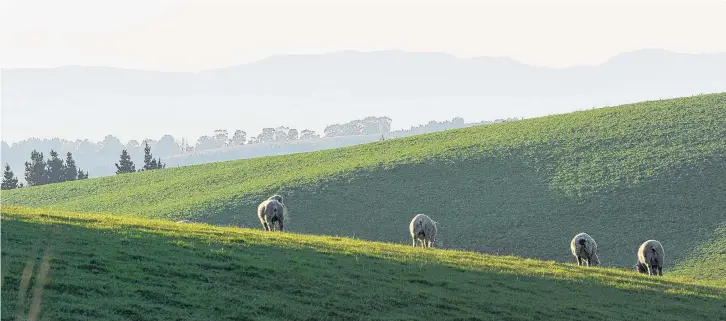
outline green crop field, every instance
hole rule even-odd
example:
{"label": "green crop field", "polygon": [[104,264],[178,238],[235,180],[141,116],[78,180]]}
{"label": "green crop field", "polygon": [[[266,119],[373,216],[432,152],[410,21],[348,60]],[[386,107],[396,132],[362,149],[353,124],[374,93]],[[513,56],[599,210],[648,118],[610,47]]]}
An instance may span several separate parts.
{"label": "green crop field", "polygon": [[2,206],[2,320],[23,320],[32,315],[48,320],[419,320],[616,320],[726,320],[726,281],[701,281],[678,276],[648,277],[630,270],[578,267],[573,264],[451,250],[413,248],[409,246],[342,238],[195,224],[179,224],[164,220]]}
{"label": "green crop field", "polygon": [[2,193],[3,203],[40,208],[155,218],[188,219],[217,224],[261,228],[254,212],[259,201],[274,193],[284,194],[291,216],[285,226],[290,232],[348,237],[376,241],[410,244],[407,225],[415,213],[426,213],[439,223],[439,247],[574,263],[569,251],[569,241],[576,233],[585,231],[597,240],[603,266],[633,268],[638,245],[649,238],[661,241],[666,251],[665,273],[688,274],[684,267],[702,267],[701,278],[716,278],[726,263],[715,261],[701,262],[705,256],[725,251],[723,233],[718,230],[726,221],[726,92],[626,105],[447,131],[325,151],[215,163],[129,174],[20,189]]}

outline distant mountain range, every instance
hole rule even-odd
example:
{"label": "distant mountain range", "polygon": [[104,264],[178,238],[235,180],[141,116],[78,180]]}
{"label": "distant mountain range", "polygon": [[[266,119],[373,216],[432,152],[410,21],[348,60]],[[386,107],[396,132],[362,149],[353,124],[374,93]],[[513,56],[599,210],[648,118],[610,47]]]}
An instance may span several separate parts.
{"label": "distant mountain range", "polygon": [[[649,49],[620,54],[600,65],[563,68],[543,68],[530,66],[507,58],[482,57],[471,59],[460,59],[443,53],[418,53],[398,51],[357,52],[347,51],[326,54],[275,56],[252,63],[202,72],[161,72],[98,67],[71,66],[45,69],[2,69],[2,90],[3,128],[9,119],[35,119],[36,126],[58,126],[59,121],[81,127],[90,120],[97,124],[125,122],[141,127],[163,126],[169,134],[192,125],[209,127],[209,133],[219,124],[234,119],[239,128],[288,126],[321,131],[327,125],[370,115],[390,116],[397,128],[460,116],[473,121],[509,117],[528,117],[638,101],[726,91],[726,53],[708,54],[684,54],[654,49]],[[298,124],[304,117],[306,124]]]}

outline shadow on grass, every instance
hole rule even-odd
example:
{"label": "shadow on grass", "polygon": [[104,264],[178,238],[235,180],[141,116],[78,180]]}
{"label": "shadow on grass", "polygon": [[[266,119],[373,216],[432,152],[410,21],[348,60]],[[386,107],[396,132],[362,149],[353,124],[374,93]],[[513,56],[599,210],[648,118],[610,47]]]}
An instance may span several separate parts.
{"label": "shadow on grass", "polygon": [[[55,222],[49,224],[20,220],[4,215],[2,223],[2,263],[3,267],[2,320],[10,320],[20,303],[17,298],[28,253],[40,253],[30,240],[41,239],[41,246],[52,245],[49,279],[43,297],[40,320],[98,319],[102,320],[235,320],[418,319],[427,315],[439,320],[615,320],[680,320],[687,319],[726,320],[724,299],[677,293],[638,289],[639,283],[616,282],[611,286],[595,280],[514,275],[502,270],[477,270],[433,263],[433,259],[449,252],[415,251],[401,252],[413,258],[408,261],[385,259],[386,254],[376,249],[380,243],[370,243],[372,255],[365,255],[346,247],[336,248],[335,244],[353,241],[342,239],[315,248],[314,241],[288,246],[283,242],[306,238],[289,234],[272,235],[248,231],[209,234],[209,238],[183,234],[193,230],[186,224],[175,234],[163,234],[174,228],[146,231],[119,226],[107,229],[89,228]],[[473,266],[484,256],[460,252],[465,266],[469,257]],[[266,239],[278,241],[282,246],[263,244]],[[548,268],[552,263],[531,261]],[[694,291],[714,291],[693,286]],[[583,271],[576,267],[563,267],[567,270]],[[635,287],[627,289],[617,287],[630,284]],[[418,256],[432,259],[415,261]],[[614,277],[626,277],[613,271]],[[220,241],[220,234],[229,240]],[[505,261],[518,259],[501,257]]]}
{"label": "shadow on grass", "polygon": [[[565,195],[562,187],[553,183],[557,159],[542,159],[536,164],[525,150],[518,150],[507,156],[490,156],[452,161],[434,160],[426,163],[399,165],[387,170],[360,171],[350,177],[341,177],[316,185],[277,191],[285,194],[292,220],[286,224],[287,231],[311,234],[353,237],[368,240],[410,244],[408,225],[415,213],[426,213],[439,223],[437,242],[439,247],[574,263],[569,247],[570,239],[580,232],[586,232],[596,239],[603,266],[630,268],[635,264],[637,248],[647,239],[657,239],[663,243],[667,253],[666,273],[714,234],[714,227],[726,221],[726,199],[722,197],[726,189],[726,162],[717,161],[703,170],[682,169],[662,172],[640,183],[620,186],[579,197]],[[208,218],[211,223],[220,224],[236,223],[255,228],[260,226],[255,215],[256,202],[240,202],[229,200],[229,208],[220,209]]]}

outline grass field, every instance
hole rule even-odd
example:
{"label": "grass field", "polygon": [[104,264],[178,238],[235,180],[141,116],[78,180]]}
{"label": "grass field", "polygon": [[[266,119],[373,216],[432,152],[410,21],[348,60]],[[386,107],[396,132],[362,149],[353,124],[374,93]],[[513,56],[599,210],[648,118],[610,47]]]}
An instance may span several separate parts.
{"label": "grass field", "polygon": [[[726,92],[635,104],[441,132],[326,151],[198,165],[20,189],[2,193],[3,203],[51,209],[177,219],[260,228],[255,215],[256,204],[273,193],[284,194],[292,217],[285,225],[290,232],[354,237],[361,239],[409,244],[408,223],[415,213],[424,212],[440,223],[439,245],[446,248],[515,255],[550,260],[574,262],[569,252],[569,240],[583,230],[597,239],[603,266],[632,267],[638,245],[649,238],[661,240],[668,254],[664,273],[681,269],[681,264],[701,264],[694,251],[724,250],[718,230],[726,221]],[[718,266],[705,263],[710,271],[719,271]]]}
{"label": "grass field", "polygon": [[726,280],[726,223],[723,223],[716,231],[709,241],[705,242],[693,251],[691,255],[677,266],[677,269],[672,272],[676,275],[684,276],[696,279],[707,280]]}
{"label": "grass field", "polygon": [[[670,275],[654,278],[614,268],[588,268],[554,262],[449,250],[426,250],[403,245],[290,233],[267,233],[257,230],[213,226],[202,224],[178,224],[167,221],[132,217],[74,213],[4,206],[2,212],[2,320],[14,320],[18,314],[23,321],[34,305],[41,320],[407,320],[420,320],[426,316],[441,320],[726,320],[726,281],[700,281]],[[31,278],[22,287],[23,271],[29,261]],[[42,291],[36,290],[35,284],[45,284]]]}

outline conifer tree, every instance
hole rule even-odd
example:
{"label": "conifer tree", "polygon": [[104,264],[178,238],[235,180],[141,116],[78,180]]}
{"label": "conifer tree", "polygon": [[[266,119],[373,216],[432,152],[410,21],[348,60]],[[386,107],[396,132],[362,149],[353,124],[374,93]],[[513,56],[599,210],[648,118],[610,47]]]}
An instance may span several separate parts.
{"label": "conifer tree", "polygon": [[[136,171],[135,166],[130,156],[127,151],[128,150],[123,149],[121,154],[119,163],[115,163],[115,165],[117,169],[116,174],[131,173]],[[79,169],[79,178],[81,173]]]}
{"label": "conifer tree", "polygon": [[65,181],[72,181],[77,179],[78,175],[78,169],[75,164],[75,160],[72,157],[72,153],[68,152],[66,156],[67,156],[63,173],[64,178],[65,176]]}
{"label": "conifer tree", "polygon": [[22,185],[22,183],[19,187],[18,182],[18,180],[8,164],[6,163],[1,186],[0,186],[2,190],[8,190],[18,188]]}
{"label": "conifer tree", "polygon": [[88,172],[86,171],[84,175],[84,173],[79,167],[78,169],[77,176],[77,180],[87,179],[88,177]]}
{"label": "conifer tree", "polygon": [[144,165],[142,169],[142,171],[144,170],[148,170],[155,169],[155,167],[152,163],[153,157],[151,153],[151,149],[147,142],[146,144],[145,142],[145,146],[144,153],[145,151],[144,160]]}
{"label": "conifer tree", "polygon": [[64,164],[62,159],[58,158],[58,154],[55,150],[51,150],[49,156],[51,157],[47,160],[46,169],[47,167],[46,174],[48,179],[47,183],[56,183],[65,181],[64,168]]}
{"label": "conifer tree", "polygon": [[162,169],[166,167],[166,164],[161,162],[160,156],[157,161],[157,167],[155,168],[160,169]]}
{"label": "conifer tree", "polygon": [[44,160],[44,156],[42,152],[38,152],[34,149],[31,153],[31,158],[30,162],[25,162],[25,179],[27,183],[27,186],[36,186],[43,185],[47,183],[48,179],[46,171],[46,164]]}

